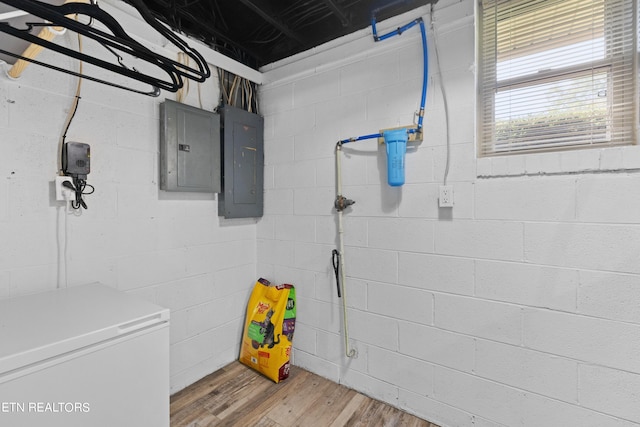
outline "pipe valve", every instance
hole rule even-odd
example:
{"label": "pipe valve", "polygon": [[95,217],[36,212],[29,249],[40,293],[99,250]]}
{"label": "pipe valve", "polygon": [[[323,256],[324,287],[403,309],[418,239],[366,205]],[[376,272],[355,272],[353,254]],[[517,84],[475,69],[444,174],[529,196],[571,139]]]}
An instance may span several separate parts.
{"label": "pipe valve", "polygon": [[355,204],[355,200],[348,199],[341,195],[337,195],[334,205],[337,211],[340,212],[352,205]]}

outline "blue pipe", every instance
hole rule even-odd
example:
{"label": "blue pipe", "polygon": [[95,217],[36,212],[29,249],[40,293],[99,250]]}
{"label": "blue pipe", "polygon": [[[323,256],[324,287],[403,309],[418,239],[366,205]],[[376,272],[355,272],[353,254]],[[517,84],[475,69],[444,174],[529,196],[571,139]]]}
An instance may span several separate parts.
{"label": "blue pipe", "polygon": [[420,18],[411,22],[388,33],[378,37],[377,34],[376,25],[375,27],[376,22],[375,18],[372,18],[372,25],[373,31],[374,41],[381,41],[387,39],[396,35],[399,35],[416,25],[419,21],[422,22],[422,19]]}
{"label": "blue pipe", "polygon": [[[423,53],[423,77],[420,109],[418,115],[418,120],[417,129],[407,129],[407,133],[418,133],[422,132],[425,105],[426,100],[428,77],[428,53],[426,31],[423,19],[419,18],[384,35],[378,36],[375,17],[372,17],[371,23],[374,41],[376,42],[387,39],[396,35],[400,35],[407,30],[418,24],[420,28],[422,41]],[[383,137],[382,133],[365,135],[342,140],[337,143],[340,145],[357,141]]]}
{"label": "blue pipe", "polygon": [[418,131],[421,131],[423,126],[424,110],[426,99],[428,76],[428,51],[427,46],[426,31],[423,19],[419,18],[402,27],[380,36],[377,35],[376,23],[375,18],[372,18],[373,37],[376,42],[387,39],[396,35],[400,35],[406,30],[411,28],[417,24],[419,24],[421,33],[423,52],[423,79],[420,109],[418,116]]}
{"label": "blue pipe", "polygon": [[423,50],[423,82],[421,100],[419,115],[418,120],[418,130],[422,131],[423,122],[424,114],[424,109],[426,101],[427,88],[428,84],[428,51],[427,46],[426,31],[424,23],[420,17],[419,22],[421,33],[422,42]]}
{"label": "blue pipe", "polygon": [[338,142],[339,146],[347,143],[354,142],[362,140],[378,138],[383,137],[383,133],[377,133],[375,134],[370,134],[351,138],[342,140]]}
{"label": "blue pipe", "polygon": [[374,41],[377,42],[379,39],[377,33],[376,25],[376,21],[375,17],[372,17],[371,22],[372,29]]}

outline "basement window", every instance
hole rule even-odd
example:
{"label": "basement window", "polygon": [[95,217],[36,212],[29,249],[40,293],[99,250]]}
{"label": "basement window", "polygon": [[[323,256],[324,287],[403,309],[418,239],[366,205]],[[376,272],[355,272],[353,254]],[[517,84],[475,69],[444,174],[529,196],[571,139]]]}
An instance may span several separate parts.
{"label": "basement window", "polygon": [[638,122],[638,37],[636,0],[479,0],[478,97],[478,156],[482,157],[634,144]]}

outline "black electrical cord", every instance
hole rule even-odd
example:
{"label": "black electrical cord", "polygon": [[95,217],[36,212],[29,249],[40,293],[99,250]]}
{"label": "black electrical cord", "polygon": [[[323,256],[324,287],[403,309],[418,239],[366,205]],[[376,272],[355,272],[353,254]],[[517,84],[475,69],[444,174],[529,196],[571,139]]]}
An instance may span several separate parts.
{"label": "black electrical cord", "polygon": [[341,296],[339,272],[340,266],[340,254],[338,250],[334,249],[332,252],[332,262],[336,278],[337,288],[338,297],[340,298]]}
{"label": "black electrical cord", "polygon": [[[66,181],[63,182],[63,186],[70,189],[74,192],[75,196],[75,200],[71,200],[71,207],[74,209],[80,209],[81,207],[85,209],[89,209],[88,208],[82,196],[91,194],[95,191],[95,187],[91,185],[86,183],[86,180],[76,177],[72,177],[73,183]],[[90,187],[91,191],[85,192],[86,187]]]}

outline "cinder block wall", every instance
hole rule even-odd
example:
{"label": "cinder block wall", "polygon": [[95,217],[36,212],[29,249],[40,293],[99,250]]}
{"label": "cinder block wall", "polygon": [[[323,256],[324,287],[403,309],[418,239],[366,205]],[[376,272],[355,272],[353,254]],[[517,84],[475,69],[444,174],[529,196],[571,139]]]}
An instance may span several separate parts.
{"label": "cinder block wall", "polygon": [[[174,94],[163,92],[161,98],[151,98],[87,81],[83,82],[79,106],[66,140],[90,143],[92,152],[92,170],[87,181],[95,187],[95,193],[85,198],[89,208],[79,216],[67,214],[61,204],[56,203],[52,183],[57,170],[57,147],[76,88],[76,78],[31,64],[19,80],[11,81],[3,74],[0,79],[0,294],[2,298],[67,286],[98,282],[135,294],[171,309],[171,389],[176,391],[237,358],[247,296],[256,278],[256,220],[225,220],[218,217],[216,196],[209,194],[168,193],[158,189],[159,105],[165,98],[176,99]],[[105,4],[100,4],[133,32],[154,41],[153,34],[140,33],[146,25]],[[216,77],[201,85],[203,108],[211,111],[219,103]],[[198,107],[197,86],[192,83],[186,102]],[[76,40],[68,35],[60,39],[69,46],[76,46]],[[63,60],[66,67],[77,69],[77,61]],[[45,53],[39,59],[56,60]],[[114,78],[108,74],[98,72],[101,77]],[[89,43],[85,42],[85,50],[91,53]]]}
{"label": "cinder block wall", "polygon": [[[264,68],[267,81],[260,92],[266,126],[265,215],[258,223],[258,273],[277,281],[296,284],[298,301],[294,363],[444,426],[628,426],[640,424],[640,262],[639,148],[635,147],[476,160],[474,140],[474,0],[442,0],[436,5],[434,18],[443,75],[437,75],[433,31],[428,32],[431,62],[423,143],[406,153],[407,182],[401,189],[387,186],[384,148],[372,140],[344,145],[344,195],[357,203],[345,214],[346,264],[350,336],[359,356],[351,361],[344,356],[341,312],[330,255],[337,244],[334,152],[336,141],[412,122],[419,103],[422,67],[420,36],[417,27],[384,42],[374,43],[369,29]],[[448,180],[454,189],[454,209],[438,209],[438,188],[443,180],[446,156],[443,83],[450,107],[451,167]],[[378,25],[381,34],[422,15],[430,28],[429,8],[424,8]]]}

